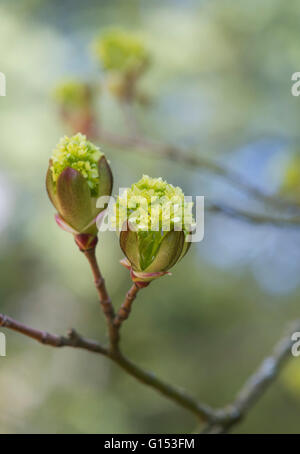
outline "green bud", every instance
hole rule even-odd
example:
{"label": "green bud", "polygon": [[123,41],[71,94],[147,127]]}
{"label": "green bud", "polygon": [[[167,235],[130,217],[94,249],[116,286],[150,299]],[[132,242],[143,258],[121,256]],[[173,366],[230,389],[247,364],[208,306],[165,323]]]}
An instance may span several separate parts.
{"label": "green bud", "polygon": [[118,198],[115,208],[116,212],[115,221],[117,226],[123,226],[120,235],[120,246],[127,260],[120,262],[130,270],[133,281],[144,285],[168,272],[187,252],[191,243],[186,240],[193,222],[192,209],[193,203],[185,203],[182,190],[167,183],[160,178],[154,178],[144,175],[140,181],[134,184]]}
{"label": "green bud", "polygon": [[102,210],[96,207],[97,199],[102,196],[110,196],[111,194],[113,181],[111,169],[104,155],[100,149],[87,140],[85,136],[79,133],[70,138],[66,136],[61,139],[54,150],[50,160],[46,178],[46,186],[49,197],[52,203],[58,212],[56,219],[59,226],[75,235],[82,234],[86,234],[97,235],[96,218]]}
{"label": "green bud", "polygon": [[121,30],[115,29],[113,30],[109,30],[94,41],[93,47],[95,55],[100,61],[105,70],[124,73],[122,74],[133,74],[137,75],[141,73],[149,63],[149,55],[141,38],[135,34]]}
{"label": "green bud", "polygon": [[53,97],[58,104],[63,108],[72,110],[85,108],[89,106],[91,102],[92,95],[92,91],[90,85],[84,82],[75,79],[73,80],[69,79],[61,82],[57,84],[53,92]]}
{"label": "green bud", "polygon": [[71,134],[72,134],[79,130],[85,134],[94,137],[96,137],[98,133],[95,113],[93,105],[93,89],[92,85],[75,79],[73,80],[68,80],[60,82],[55,88],[53,92],[53,97],[59,108],[59,114],[65,126],[69,129]]}

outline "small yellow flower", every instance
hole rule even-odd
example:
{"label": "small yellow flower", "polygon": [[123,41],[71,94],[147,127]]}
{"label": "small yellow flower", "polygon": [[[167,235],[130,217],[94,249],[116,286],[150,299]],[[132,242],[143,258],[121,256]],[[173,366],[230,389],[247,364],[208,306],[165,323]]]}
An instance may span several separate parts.
{"label": "small yellow flower", "polygon": [[193,222],[192,208],[193,202],[186,203],[182,189],[169,184],[161,178],[152,178],[147,175],[143,175],[143,177],[129,189],[125,190],[123,194],[118,197],[115,209],[115,218],[116,226],[122,226],[127,217],[133,228],[137,231],[157,230],[168,231],[174,229],[175,226],[183,225],[183,229],[187,231]]}
{"label": "small yellow flower", "polygon": [[98,183],[98,162],[100,157],[104,155],[99,148],[86,139],[86,136],[79,133],[72,137],[63,136],[53,151],[51,159],[52,163],[51,169],[52,173],[52,177],[55,185],[59,176],[65,168],[70,167],[78,171],[83,175],[87,182],[93,195],[97,195]]}

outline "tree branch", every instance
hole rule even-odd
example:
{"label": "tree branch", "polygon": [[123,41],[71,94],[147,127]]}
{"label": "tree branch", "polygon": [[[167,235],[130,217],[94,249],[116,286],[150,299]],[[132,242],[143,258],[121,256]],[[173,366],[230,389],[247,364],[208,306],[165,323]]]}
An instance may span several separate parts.
{"label": "tree branch", "polygon": [[293,216],[285,217],[254,213],[230,206],[223,203],[211,203],[205,207],[206,211],[213,213],[221,214],[254,224],[267,224],[272,225],[277,227],[300,228],[300,216]]}
{"label": "tree branch", "polygon": [[[91,266],[99,296],[107,321],[109,331],[110,345],[107,356],[139,381],[155,389],[164,395],[195,414],[202,420],[212,420],[213,416],[213,411],[207,406],[198,402],[184,391],[165,382],[157,378],[153,373],[146,371],[133,363],[122,354],[119,347],[120,336],[119,332],[121,325],[128,317],[130,313],[132,304],[139,290],[138,286],[134,283],[126,295],[125,299],[116,316],[114,316],[113,307],[105,287],[103,278],[98,265],[94,248],[84,252]],[[106,302],[103,306],[103,297]]]}
{"label": "tree branch", "polygon": [[181,389],[171,385],[157,378],[154,374],[143,369],[133,363],[119,352],[115,352],[102,346],[101,344],[93,340],[87,339],[78,334],[75,330],[71,330],[66,337],[48,333],[25,325],[7,316],[0,314],[0,326],[16,331],[41,343],[54,347],[68,347],[79,348],[103,355],[109,358],[123,369],[129,374],[146,385],[154,389],[193,413],[203,420],[210,420],[213,416],[213,411],[207,406],[198,402]]}
{"label": "tree branch", "polygon": [[5,315],[0,314],[0,327],[4,327],[13,330],[33,339],[43,344],[48,345],[54,347],[71,347],[78,348],[101,354],[107,356],[109,351],[99,343],[93,340],[87,339],[82,337],[74,330],[70,330],[67,336],[60,336],[43,331],[30,327],[15,320]]}
{"label": "tree branch", "polygon": [[133,363],[119,351],[115,352],[110,350],[93,340],[87,339],[78,334],[75,330],[71,330],[66,337],[52,334],[29,327],[7,316],[0,314],[0,326],[16,331],[41,343],[47,345],[54,347],[70,347],[77,348],[103,355],[109,358],[129,374],[144,384],[154,389],[182,407],[190,411],[202,420],[208,423],[201,433],[223,433],[228,431],[243,418],[276,378],[280,370],[291,354],[292,343],[291,334],[296,331],[300,331],[300,321],[295,322],[290,330],[288,335],[285,336],[277,343],[271,356],[265,359],[259,368],[247,381],[232,404],[222,409],[213,409],[207,405],[198,401],[181,389],[174,386],[158,378],[154,374],[143,369]]}
{"label": "tree branch", "polygon": [[199,402],[182,389],[174,386],[156,377],[156,375],[151,372],[146,371],[133,363],[121,354],[119,356],[111,358],[128,373],[144,384],[153,388],[179,405],[195,414],[202,421],[216,421],[216,416],[214,410],[207,405]]}
{"label": "tree branch", "polygon": [[151,153],[152,156],[168,159],[193,168],[198,168],[219,176],[237,187],[247,194],[264,203],[279,209],[296,212],[300,212],[300,206],[275,196],[267,194],[263,191],[253,185],[237,172],[225,167],[221,163],[214,161],[202,156],[196,155],[173,145],[161,144],[139,135],[129,136],[124,136],[109,132],[101,129],[95,139],[100,140],[104,144],[122,149],[133,150],[143,153]]}
{"label": "tree branch", "polygon": [[292,324],[288,332],[275,346],[271,355],[262,361],[260,366],[246,382],[231,405],[223,410],[219,412],[220,422],[216,424],[211,423],[206,427],[202,433],[223,433],[227,432],[243,418],[273,382],[276,378],[281,369],[285,363],[291,356],[291,349],[294,342],[291,336],[293,332],[300,331],[300,319]]}

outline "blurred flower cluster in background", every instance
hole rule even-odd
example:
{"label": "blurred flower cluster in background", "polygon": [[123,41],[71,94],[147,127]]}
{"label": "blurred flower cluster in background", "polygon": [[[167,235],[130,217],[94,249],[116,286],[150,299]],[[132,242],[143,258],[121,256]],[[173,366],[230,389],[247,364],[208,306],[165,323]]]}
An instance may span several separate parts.
{"label": "blurred flower cluster in background", "polygon": [[[114,187],[113,196],[145,174],[163,178],[189,195],[197,195],[251,210],[267,209],[221,177],[195,168],[186,168],[174,162],[96,142],[99,129],[126,134],[131,124],[125,124],[120,103],[126,110],[133,97],[140,127],[148,137],[223,163],[270,196],[278,194],[300,204],[299,137],[299,99],[291,95],[291,76],[300,66],[299,26],[300,10],[296,1],[272,0],[188,0],[184,2],[165,0],[95,1],[24,0],[18,3],[2,0],[0,7],[0,34],[1,70],[7,77],[7,96],[0,98],[0,234],[0,311],[35,326],[60,334],[71,326],[90,337],[104,339],[106,331],[88,268],[71,237],[57,228],[46,192],[44,179],[49,157],[59,137],[72,132],[86,133],[108,158],[119,187]],[[142,293],[124,329],[124,350],[139,363],[163,377],[172,379],[214,407],[227,404],[250,373],[268,352],[288,320],[299,317],[300,275],[300,229],[255,224],[208,212],[205,219],[205,240],[192,247],[184,262],[177,264],[172,277],[160,279]],[[139,385],[103,358],[78,351],[51,350],[9,331],[7,335],[7,357],[0,359],[0,433],[137,433],[192,432],[194,418],[152,391]],[[276,383],[235,432],[299,432],[300,392],[300,359],[295,358]],[[99,239],[98,257],[113,301],[119,303],[130,285],[128,273],[118,262],[123,257],[114,232],[104,232]]]}

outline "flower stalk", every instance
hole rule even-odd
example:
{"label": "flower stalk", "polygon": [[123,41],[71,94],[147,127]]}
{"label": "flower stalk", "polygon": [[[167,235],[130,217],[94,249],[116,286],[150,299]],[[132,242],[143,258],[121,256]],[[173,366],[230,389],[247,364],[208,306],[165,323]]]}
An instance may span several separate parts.
{"label": "flower stalk", "polygon": [[136,297],[138,292],[140,289],[140,287],[134,283],[128,292],[127,291],[126,297],[119,310],[114,320],[114,326],[118,328],[119,328],[124,321],[129,317],[131,310],[132,304]]}
{"label": "flower stalk", "polygon": [[111,300],[109,296],[108,292],[106,288],[105,281],[101,273],[96,257],[96,245],[88,249],[82,251],[87,259],[90,265],[94,279],[95,287],[96,287],[102,309],[108,323],[112,323],[115,315]]}

